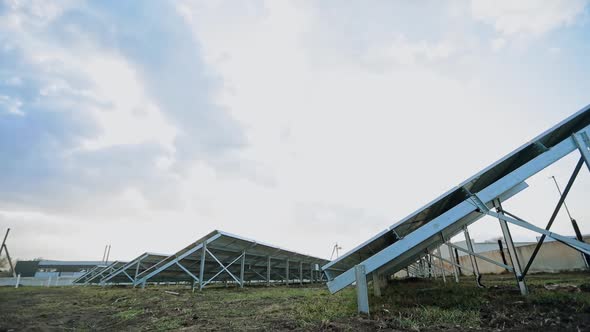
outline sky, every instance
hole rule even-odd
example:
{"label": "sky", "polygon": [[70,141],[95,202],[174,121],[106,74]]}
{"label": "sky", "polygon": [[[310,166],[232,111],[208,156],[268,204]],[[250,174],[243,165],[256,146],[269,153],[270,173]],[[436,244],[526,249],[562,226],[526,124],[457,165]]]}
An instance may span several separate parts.
{"label": "sky", "polygon": [[[105,244],[111,244],[111,259],[129,260],[146,251],[171,254],[216,229],[328,259],[336,242],[345,252],[399,220],[590,103],[590,6],[587,0],[378,1],[284,0],[204,1],[94,1],[0,0],[0,233],[11,227],[8,245],[12,256],[19,259],[101,260]],[[574,153],[528,180],[529,189],[504,204],[505,208],[543,228],[559,198],[551,175],[564,187],[579,156]],[[589,173],[583,169],[566,203],[585,234],[590,234]],[[469,228],[476,241],[490,240],[501,235],[497,220],[485,218]],[[574,234],[566,214],[560,214],[552,230],[565,235]],[[510,229],[516,241],[534,241],[536,234],[515,226]]]}

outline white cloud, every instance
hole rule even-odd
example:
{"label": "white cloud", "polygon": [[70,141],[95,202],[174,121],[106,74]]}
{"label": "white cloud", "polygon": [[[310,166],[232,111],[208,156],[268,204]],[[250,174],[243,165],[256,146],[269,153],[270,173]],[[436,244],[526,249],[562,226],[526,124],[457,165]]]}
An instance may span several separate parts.
{"label": "white cloud", "polygon": [[[209,206],[209,214],[220,219],[218,225],[237,227],[251,237],[280,238],[293,247],[305,237],[307,247],[315,254],[328,253],[330,244],[337,241],[349,249],[482,168],[539,132],[541,128],[518,126],[520,116],[528,118],[521,106],[509,105],[488,89],[489,82],[478,84],[477,72],[467,78],[444,74],[442,60],[458,58],[465,52],[444,38],[433,41],[411,39],[400,32],[393,38],[374,38],[367,48],[360,47],[352,53],[308,41],[317,33],[327,40],[339,40],[338,30],[309,31],[309,27],[317,26],[313,20],[324,20],[308,7],[287,2],[269,1],[253,14],[225,19],[223,7],[207,8],[185,4],[182,9],[203,47],[209,64],[222,75],[225,85],[219,100],[246,128],[249,144],[240,154],[244,158],[258,162],[277,180],[277,187],[269,191],[252,182],[232,181],[230,186],[220,185],[221,179],[207,181],[217,194],[200,193],[198,201],[225,202],[221,207]],[[231,223],[232,216],[269,225],[269,229],[242,227]],[[248,196],[246,205],[232,200],[233,192],[254,193]],[[497,234],[483,224],[483,230],[474,232],[480,240]],[[284,238],[285,228],[271,227],[276,219],[289,227],[291,238]],[[327,53],[331,61],[324,66],[318,66],[315,57],[324,57]],[[502,48],[506,42],[498,39],[496,49]],[[388,64],[369,69],[366,64]],[[498,135],[499,128],[512,134]],[[221,213],[223,206],[233,206]]]}
{"label": "white cloud", "polygon": [[[30,191],[19,196],[30,211],[40,209],[43,225],[57,225],[43,240],[54,240],[74,229],[85,241],[74,239],[63,247],[94,249],[98,258],[106,241],[113,243],[113,256],[131,258],[140,251],[172,252],[215,228],[317,255],[329,256],[333,242],[341,243],[345,251],[388,226],[514,148],[571,111],[537,106],[546,102],[548,96],[507,95],[508,83],[520,76],[508,66],[495,68],[483,54],[504,48],[510,37],[502,35],[489,44],[479,42],[461,13],[469,8],[453,8],[450,20],[443,10],[434,10],[429,18],[440,20],[434,28],[406,14],[404,6],[370,8],[368,13],[346,7],[348,15],[317,10],[315,2],[184,2],[177,5],[184,22],[172,16],[177,25],[142,42],[140,19],[124,17],[131,25],[119,24],[120,16],[102,18],[117,27],[97,35],[76,27],[58,33],[73,38],[62,44],[33,33],[21,14],[8,29],[25,30],[10,43],[25,50],[24,54],[39,69],[45,101],[80,106],[74,102],[85,97],[82,110],[101,131],[85,135],[87,128],[80,129],[82,140],[75,140],[84,170],[84,184],[74,187],[76,215],[69,214],[67,209],[44,209],[44,202],[30,204]],[[37,238],[29,231],[38,215],[20,216],[6,212],[7,222],[25,221],[17,232],[20,244]],[[472,232],[479,240],[498,235],[485,224]],[[176,41],[181,49],[159,47],[162,38]],[[52,196],[46,199],[55,205],[71,203]],[[128,49],[114,47],[135,43],[147,48]],[[133,55],[152,55],[139,65]],[[182,170],[176,169],[178,158],[185,158]],[[180,47],[197,41],[199,49]],[[212,75],[213,80],[201,79],[202,71]],[[49,180],[59,181],[64,174],[56,173]],[[571,203],[584,212],[583,201]],[[423,13],[423,7],[408,5],[416,12]],[[72,159],[65,159],[65,168],[74,166]],[[128,237],[141,229],[141,238]],[[105,196],[97,204],[95,192]],[[155,20],[153,28],[168,21]],[[504,53],[493,56],[508,61]],[[521,238],[531,234],[514,231]],[[530,200],[544,200],[540,194]],[[349,17],[357,22],[347,26]],[[65,254],[51,258],[70,258]],[[452,27],[438,32],[438,27]]]}
{"label": "white cloud", "polygon": [[364,57],[366,61],[371,62],[383,63],[392,62],[403,65],[407,65],[414,64],[419,61],[431,62],[448,58],[454,55],[456,48],[450,43],[446,41],[435,42],[435,43],[423,41],[415,42],[409,41],[402,33],[394,38],[391,42],[384,45],[381,44],[368,49]]}
{"label": "white cloud", "polygon": [[174,140],[178,130],[169,124],[144,88],[140,79],[133,69],[122,57],[108,54],[98,54],[85,59],[84,64],[80,64],[79,71],[86,73],[89,78],[93,80],[94,86],[93,94],[96,99],[107,101],[111,105],[106,109],[93,109],[92,111],[102,129],[101,136],[84,143],[84,148],[98,149],[116,145],[148,143],[152,142],[164,146],[169,152],[174,153]]}
{"label": "white cloud", "polygon": [[503,38],[495,38],[491,43],[491,47],[494,52],[498,52],[503,49],[506,45],[506,40]]}
{"label": "white cloud", "polygon": [[11,114],[20,116],[24,116],[26,114],[21,110],[22,104],[23,103],[19,100],[11,97],[10,96],[0,95],[0,110],[4,109],[6,112]]}
{"label": "white cloud", "polygon": [[588,0],[554,0],[548,1],[526,0],[515,1],[509,0],[471,0],[471,11],[474,18],[494,26],[495,30],[504,35],[508,36],[532,34],[533,35],[540,35],[551,30],[564,26],[572,25],[584,10],[588,4]]}

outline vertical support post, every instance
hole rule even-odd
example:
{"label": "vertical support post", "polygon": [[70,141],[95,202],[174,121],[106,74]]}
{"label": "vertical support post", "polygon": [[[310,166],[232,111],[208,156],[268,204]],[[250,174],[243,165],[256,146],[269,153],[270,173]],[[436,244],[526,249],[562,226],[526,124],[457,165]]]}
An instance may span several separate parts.
{"label": "vertical support post", "polygon": [[374,296],[379,297],[381,297],[383,289],[387,286],[387,278],[385,274],[380,269],[376,269],[378,270],[373,271],[372,275],[373,279],[373,292]]}
{"label": "vertical support post", "polygon": [[[450,261],[455,264],[459,264],[458,263],[455,258],[453,251],[450,245],[449,246],[447,242],[447,245],[449,256]],[[458,268],[456,265],[452,265],[453,272],[454,278],[456,283],[459,283],[459,275]]]}
{"label": "vertical support post", "polygon": [[16,278],[15,288],[18,288],[20,283],[21,274],[19,273]]}
{"label": "vertical support post", "polygon": [[267,258],[267,286],[270,286],[271,280],[271,258],[269,255]]}
{"label": "vertical support post", "polygon": [[310,283],[313,284],[314,282],[314,270],[315,268],[314,263],[311,263],[310,266]]}
{"label": "vertical support post", "polygon": [[[457,249],[455,247],[454,252],[455,256],[455,260],[456,264],[461,265],[460,262],[460,257]],[[461,267],[457,266],[457,270],[460,277],[462,275],[462,271]]]}
{"label": "vertical support post", "polygon": [[142,283],[141,288],[144,289],[145,289],[146,283],[145,279]]}
{"label": "vertical support post", "polygon": [[285,279],[285,283],[288,287],[289,283],[289,259],[286,259],[286,264]]}
{"label": "vertical support post", "polygon": [[193,279],[192,284],[192,290],[193,294],[195,292],[196,284],[197,281]]}
{"label": "vertical support post", "polygon": [[434,276],[435,281],[436,280],[438,276],[437,272],[436,265],[437,264],[433,263],[433,259],[432,255],[428,254],[428,258],[429,266],[431,273],[428,273],[433,276]]}
{"label": "vertical support post", "polygon": [[203,242],[202,246],[201,259],[200,263],[199,280],[199,290],[202,290],[204,286],[204,272],[205,268],[206,250],[206,242]]}
{"label": "vertical support post", "polygon": [[134,278],[134,284],[137,279],[137,275],[139,274],[139,271],[141,259],[137,262],[136,266]]}
{"label": "vertical support post", "polygon": [[[441,271],[443,282],[446,283],[446,277],[444,265],[443,261],[437,258],[435,259],[439,261],[439,265],[438,265]],[[443,257],[442,256],[441,252],[440,247],[436,249],[439,257]]]}
{"label": "vertical support post", "polygon": [[508,265],[504,252],[503,244],[501,239],[499,239],[497,240],[498,244],[500,253],[502,258],[503,264]]}
{"label": "vertical support post", "polygon": [[581,133],[577,133],[573,135],[573,138],[587,166],[589,171],[590,171],[590,139],[585,131]]}
{"label": "vertical support post", "polygon": [[355,268],[356,284],[357,298],[358,312],[369,315],[369,303],[367,282],[366,275],[366,270],[364,265],[356,265]]}
{"label": "vertical support post", "polygon": [[242,253],[240,271],[240,288],[243,288],[244,286],[244,282],[245,264],[246,252],[245,249]]}
{"label": "vertical support post", "polygon": [[[574,231],[576,235],[577,240],[581,242],[585,242],[583,237],[576,220],[572,218],[571,219],[572,226],[574,229]],[[582,256],[586,265],[586,268],[590,268],[590,255],[583,253],[582,252]]]}
{"label": "vertical support post", "polygon": [[[473,255],[469,254],[470,259],[473,270],[473,272],[476,277],[477,283],[479,287],[480,283],[479,282],[480,278],[480,274],[476,258]],[[469,232],[467,227],[464,227],[464,233],[468,249],[471,253],[475,253],[475,252],[472,241],[470,237]]]}
{"label": "vertical support post", "polygon": [[299,281],[300,285],[303,285],[303,263],[304,262],[300,261],[299,268]]}
{"label": "vertical support post", "polygon": [[[520,264],[514,244],[512,238],[511,234],[506,221],[499,219],[500,224],[509,255],[511,259],[514,272],[515,276],[517,280],[518,286],[522,295],[528,295],[528,289],[523,277],[522,270]],[[496,209],[500,214],[504,214],[501,208]]]}
{"label": "vertical support post", "polygon": [[419,258],[418,267],[419,277],[424,277],[423,265],[423,261],[422,257]]}

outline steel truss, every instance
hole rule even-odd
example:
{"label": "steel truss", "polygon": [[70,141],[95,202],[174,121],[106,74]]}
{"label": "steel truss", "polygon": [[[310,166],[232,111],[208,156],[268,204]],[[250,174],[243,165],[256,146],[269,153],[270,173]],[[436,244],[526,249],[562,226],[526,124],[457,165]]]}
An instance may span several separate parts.
{"label": "steel truss", "polygon": [[214,231],[176,253],[166,258],[137,274],[133,280],[133,285],[145,287],[147,283],[161,282],[192,283],[193,290],[197,289],[201,290],[208,285],[221,283],[225,285],[232,284],[242,287],[251,283],[270,285],[274,283],[299,284],[324,281],[324,277],[319,268],[320,264],[325,264],[327,260],[296,253],[220,231]]}
{"label": "steel truss", "polygon": [[133,284],[136,280],[139,274],[169,256],[167,255],[148,253],[143,253],[128,263],[108,274],[103,276],[99,281],[100,285],[104,286],[108,284],[126,284],[130,283]]}
{"label": "steel truss", "polygon": [[[587,107],[501,160],[398,223],[323,267],[329,279],[328,288],[333,294],[356,281],[359,312],[368,313],[368,293],[366,289],[367,276],[372,275],[372,280],[378,280],[374,275],[383,274],[391,275],[405,268],[409,276],[426,277],[436,277],[438,271],[444,277],[447,271],[442,262],[450,264],[455,281],[459,281],[459,269],[464,269],[473,273],[481,287],[477,258],[501,267],[513,273],[520,291],[524,295],[528,294],[526,276],[545,238],[549,237],[586,255],[590,255],[590,245],[582,241],[551,232],[551,227],[583,164],[590,170],[590,106]],[[527,187],[525,180],[576,150],[581,156],[567,185],[546,227],[541,228],[503,209],[502,203]],[[467,227],[485,216],[491,216],[499,221],[510,262],[497,262],[474,252]],[[526,264],[519,261],[508,225],[515,225],[542,234],[534,252]],[[460,265],[451,249],[462,251],[469,255],[471,267]],[[467,249],[452,244],[447,240],[464,231]],[[440,256],[440,246],[447,244],[449,259]]]}
{"label": "steel truss", "polygon": [[86,285],[94,283],[98,283],[102,278],[116,271],[120,268],[126,264],[126,262],[115,261],[110,264],[106,265],[101,265],[97,266],[78,278],[73,281],[74,284],[79,284]]}

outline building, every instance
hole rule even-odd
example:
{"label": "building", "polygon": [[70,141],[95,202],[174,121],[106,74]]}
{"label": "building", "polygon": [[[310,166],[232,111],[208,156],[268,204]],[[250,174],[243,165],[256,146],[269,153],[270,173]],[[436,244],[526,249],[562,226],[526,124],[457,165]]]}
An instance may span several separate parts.
{"label": "building", "polygon": [[81,275],[92,268],[105,263],[98,261],[68,261],[46,260],[35,260],[31,261],[18,261],[15,266],[16,274],[20,274],[23,277],[35,277],[39,278],[58,277],[76,277]]}

